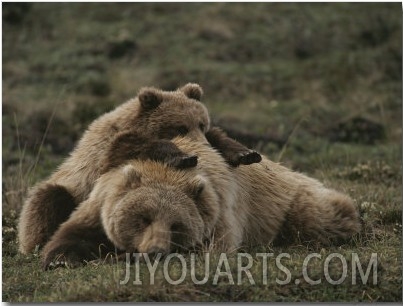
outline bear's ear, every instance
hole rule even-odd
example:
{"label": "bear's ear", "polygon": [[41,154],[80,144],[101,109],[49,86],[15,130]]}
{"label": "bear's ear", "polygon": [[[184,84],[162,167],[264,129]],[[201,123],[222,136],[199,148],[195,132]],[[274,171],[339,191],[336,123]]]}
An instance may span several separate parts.
{"label": "bear's ear", "polygon": [[141,173],[140,173],[130,164],[124,167],[122,171],[125,178],[127,188],[128,187],[135,188],[140,186],[141,182]]}
{"label": "bear's ear", "polygon": [[139,93],[138,96],[140,102],[143,109],[147,110],[151,110],[156,108],[157,107],[162,103],[163,99],[162,93],[157,89],[153,88],[142,88]]}
{"label": "bear's ear", "polygon": [[204,190],[206,185],[206,179],[200,175],[197,175],[191,182],[189,186],[188,191],[193,200],[197,201],[200,197]]}
{"label": "bear's ear", "polygon": [[200,101],[203,94],[203,90],[202,90],[201,86],[195,83],[189,83],[178,89],[181,91],[189,98],[194,99],[198,101]]}

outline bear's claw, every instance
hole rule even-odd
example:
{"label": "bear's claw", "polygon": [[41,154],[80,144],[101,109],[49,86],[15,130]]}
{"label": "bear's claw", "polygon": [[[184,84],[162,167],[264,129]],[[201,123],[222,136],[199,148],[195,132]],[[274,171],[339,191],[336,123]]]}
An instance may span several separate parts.
{"label": "bear's claw", "polygon": [[52,260],[54,261],[47,262],[43,264],[43,268],[45,271],[49,270],[53,270],[59,268],[75,268],[81,265],[81,262],[70,260],[67,258],[63,260],[58,259]]}
{"label": "bear's claw", "polygon": [[44,268],[46,269],[44,270],[51,270],[61,267],[68,267],[68,266],[67,262],[63,261],[53,261],[55,262],[50,262],[48,266]]}

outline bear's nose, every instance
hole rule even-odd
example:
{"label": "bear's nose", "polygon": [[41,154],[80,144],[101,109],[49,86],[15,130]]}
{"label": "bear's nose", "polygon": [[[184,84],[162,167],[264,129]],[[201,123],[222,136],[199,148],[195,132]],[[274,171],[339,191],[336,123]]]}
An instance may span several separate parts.
{"label": "bear's nose", "polygon": [[140,253],[148,253],[148,254],[152,253],[156,254],[157,253],[161,253],[165,254],[169,252],[171,241],[171,233],[167,227],[163,222],[159,221],[155,221],[150,225],[148,226],[143,235],[141,243],[137,247]]}
{"label": "bear's nose", "polygon": [[168,253],[168,250],[164,248],[157,246],[151,246],[147,251],[149,258],[156,258],[160,252],[161,256],[162,256]]}

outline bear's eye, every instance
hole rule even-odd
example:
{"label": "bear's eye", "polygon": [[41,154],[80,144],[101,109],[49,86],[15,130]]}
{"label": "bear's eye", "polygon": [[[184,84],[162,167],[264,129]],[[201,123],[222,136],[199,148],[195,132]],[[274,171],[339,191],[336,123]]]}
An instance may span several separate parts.
{"label": "bear's eye", "polygon": [[184,231],[184,225],[182,223],[176,222],[172,224],[170,229],[172,233],[180,233]]}
{"label": "bear's eye", "polygon": [[189,132],[189,129],[185,126],[179,126],[177,129],[177,130],[179,134],[180,135],[184,136],[185,135]]}
{"label": "bear's eye", "polygon": [[194,195],[194,199],[197,200],[199,199],[204,189],[204,184],[203,186],[202,184],[198,186],[195,191]]}
{"label": "bear's eye", "polygon": [[203,133],[205,129],[205,124],[201,123],[199,124],[199,128]]}

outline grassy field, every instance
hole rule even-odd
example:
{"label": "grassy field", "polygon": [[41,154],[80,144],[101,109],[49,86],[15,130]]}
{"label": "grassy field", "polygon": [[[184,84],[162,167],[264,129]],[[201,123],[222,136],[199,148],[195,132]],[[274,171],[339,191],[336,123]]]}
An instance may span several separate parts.
{"label": "grassy field", "polygon": [[[17,4],[3,3],[2,182],[2,280],[2,299],[7,302],[84,301],[340,301],[348,302],[402,301],[402,174],[401,170],[402,108],[402,26],[401,3],[339,3],[325,4],[265,3],[117,4],[49,3]],[[329,186],[350,194],[360,208],[363,221],[363,231],[350,242],[341,246],[327,248],[309,245],[294,245],[283,249],[269,245],[246,251],[254,257],[251,272],[256,282],[253,286],[244,273],[241,284],[236,279],[237,254],[228,254],[235,285],[224,275],[215,284],[213,278],[220,256],[212,252],[210,264],[211,276],[205,285],[195,285],[188,274],[181,284],[171,285],[164,279],[162,262],[158,267],[154,285],[150,285],[146,264],[139,264],[143,285],[133,285],[134,276],[126,286],[119,283],[125,276],[125,264],[93,262],[79,269],[57,269],[46,273],[41,270],[37,252],[26,257],[18,253],[17,228],[18,215],[28,188],[51,173],[72,149],[86,127],[96,117],[134,96],[141,87],[152,85],[169,90],[189,82],[198,82],[205,91],[204,100],[215,122],[274,160],[319,179]],[[377,253],[377,284],[373,283],[373,272],[365,285],[359,277],[355,285],[352,276],[353,252],[358,255],[364,270],[368,268],[372,254]],[[336,280],[343,278],[342,260],[336,258],[325,264],[331,253],[343,254],[347,262],[346,278],[341,284],[332,285],[326,277]],[[303,274],[303,262],[310,253],[318,253],[321,258],[312,259],[308,267],[309,277],[322,283],[315,285],[309,284]],[[268,283],[262,281],[263,261],[256,253],[274,253],[268,262]],[[286,252],[291,256],[281,260],[292,278],[283,285],[278,280],[287,280],[288,274],[276,267],[276,257]],[[204,257],[200,253],[196,259],[196,274],[200,280],[204,274]],[[170,269],[173,280],[180,277],[180,262],[173,260]],[[184,253],[187,266],[192,261]]]}

